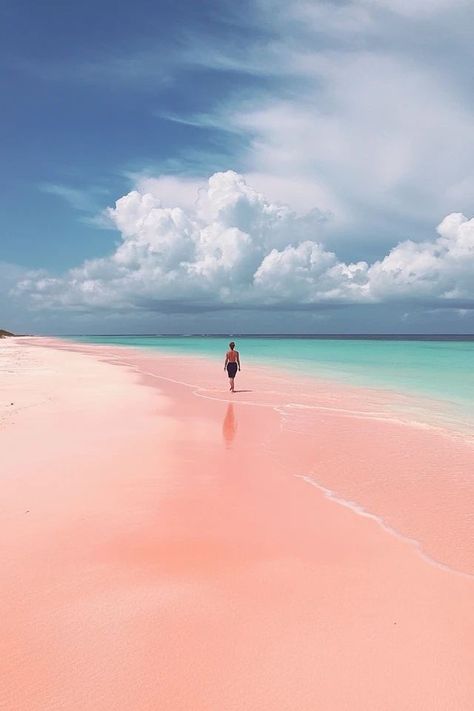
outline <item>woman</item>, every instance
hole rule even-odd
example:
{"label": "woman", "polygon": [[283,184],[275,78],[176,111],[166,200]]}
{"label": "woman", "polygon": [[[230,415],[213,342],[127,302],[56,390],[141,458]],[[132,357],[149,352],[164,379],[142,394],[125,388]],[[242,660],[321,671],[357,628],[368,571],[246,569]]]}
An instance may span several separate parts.
{"label": "woman", "polygon": [[230,350],[226,354],[225,362],[224,366],[224,370],[228,369],[227,370],[228,375],[230,383],[230,391],[234,393],[234,379],[238,368],[240,372],[240,363],[239,352],[235,350],[235,343],[230,341],[229,346]]}

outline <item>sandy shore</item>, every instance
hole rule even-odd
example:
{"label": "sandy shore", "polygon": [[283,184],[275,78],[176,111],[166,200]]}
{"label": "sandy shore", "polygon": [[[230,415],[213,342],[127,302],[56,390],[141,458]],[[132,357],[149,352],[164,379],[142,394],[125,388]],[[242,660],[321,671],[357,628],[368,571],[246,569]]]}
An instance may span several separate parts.
{"label": "sandy shore", "polygon": [[409,711],[469,711],[474,708],[473,657],[474,648],[473,447],[462,438],[398,420],[383,404],[383,394],[354,392],[307,382],[256,369],[241,374],[232,401],[220,364],[140,353],[119,348],[66,345],[44,339],[10,339],[0,342],[1,531],[4,551],[0,573],[2,612],[0,620],[0,707],[17,711],[83,710],[106,711]]}

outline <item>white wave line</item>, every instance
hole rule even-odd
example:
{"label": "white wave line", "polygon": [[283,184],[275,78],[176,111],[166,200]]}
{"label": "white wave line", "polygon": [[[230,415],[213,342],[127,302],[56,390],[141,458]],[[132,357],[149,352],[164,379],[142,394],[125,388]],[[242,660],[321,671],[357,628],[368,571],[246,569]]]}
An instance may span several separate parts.
{"label": "white wave line", "polygon": [[398,531],[387,524],[381,517],[369,512],[357,503],[340,497],[333,491],[320,484],[312,477],[308,475],[295,474],[294,476],[302,480],[321,491],[326,498],[344,507],[349,509],[355,514],[374,521],[385,531],[403,542],[407,543],[414,547],[421,558],[431,565],[446,572],[450,572],[463,577],[474,579],[474,574],[468,573],[455,569],[444,563],[433,558],[426,553],[418,540],[405,536]]}

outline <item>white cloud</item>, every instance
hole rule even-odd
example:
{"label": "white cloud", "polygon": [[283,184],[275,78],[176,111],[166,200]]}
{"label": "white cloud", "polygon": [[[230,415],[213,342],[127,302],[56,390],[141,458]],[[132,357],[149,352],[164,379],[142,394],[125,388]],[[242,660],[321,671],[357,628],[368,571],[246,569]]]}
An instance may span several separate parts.
{"label": "white cloud", "polygon": [[127,173],[128,177],[132,180],[137,191],[143,194],[149,194],[159,199],[161,206],[166,207],[180,207],[186,209],[192,209],[195,205],[201,190],[206,188],[206,179],[199,180],[182,176],[178,177],[171,175],[161,175],[158,177],[149,174],[133,173]]}
{"label": "white cloud", "polygon": [[346,264],[338,261],[335,254],[327,251],[318,243],[307,240],[295,246],[289,245],[280,251],[273,249],[264,259],[254,275],[254,282],[257,294],[261,293],[264,298],[270,297],[276,304],[284,302],[292,304],[354,302],[369,300],[367,272],[367,265],[364,261],[357,264]]}
{"label": "white cloud", "polygon": [[375,298],[384,299],[393,298],[401,300],[405,298],[430,300],[435,299],[448,304],[450,300],[454,305],[461,301],[474,302],[474,219],[469,220],[460,213],[453,213],[446,217],[437,228],[439,237],[429,242],[417,243],[406,241],[398,245],[382,260],[372,265],[368,272],[371,292]]}
{"label": "white cloud", "polygon": [[469,0],[363,0],[362,4],[370,8],[379,9],[385,9],[397,14],[408,17],[415,17],[419,16],[424,17],[443,12],[452,10],[456,7],[468,6]]}
{"label": "white cloud", "polygon": [[[153,183],[154,194],[135,190],[119,199],[109,211],[109,218],[121,233],[122,239],[115,252],[108,257],[91,260],[59,277],[36,273],[21,279],[15,289],[36,308],[110,311],[120,309],[155,312],[212,310],[228,306],[254,309],[277,306],[295,309],[347,303],[369,304],[392,301],[422,302],[463,309],[474,303],[474,220],[468,220],[461,214],[451,214],[438,226],[438,237],[418,244],[409,240],[398,243],[384,258],[370,265],[365,261],[345,263],[320,243],[324,217],[316,211],[301,217],[284,205],[270,202],[234,171],[212,175],[205,190],[199,189],[190,207],[163,207],[159,195],[160,179]],[[190,187],[184,182],[184,193]],[[165,196],[168,183],[163,183]]]}
{"label": "white cloud", "polygon": [[51,183],[43,183],[39,185],[39,189],[43,192],[54,195],[64,200],[72,207],[77,210],[85,212],[96,212],[100,203],[110,192],[106,189],[94,186],[87,189],[79,189],[68,186]]}
{"label": "white cloud", "polygon": [[[473,121],[472,80],[462,68],[472,65],[472,41],[463,29],[474,22],[474,6],[466,0],[357,0],[350,2],[261,0],[255,4],[258,14],[251,17],[267,34],[267,41],[252,42],[251,31],[243,46],[218,47],[208,53],[209,66],[220,71],[223,53],[237,70],[254,73],[257,87],[234,91],[209,108],[205,123],[242,134],[246,148],[238,157],[248,179],[272,199],[283,200],[299,211],[315,206],[334,214],[325,237],[334,249],[354,258],[353,240],[358,240],[363,255],[379,255],[391,246],[400,224],[416,237],[424,233],[445,214],[454,210],[466,212],[472,210],[474,149],[471,138]],[[259,84],[264,77],[269,84]]]}
{"label": "white cloud", "polygon": [[71,207],[81,213],[79,220],[84,223],[93,227],[103,229],[109,229],[111,226],[107,218],[107,214],[101,209],[110,194],[110,190],[97,186],[90,186],[86,189],[79,189],[65,185],[44,182],[38,186],[41,191],[48,194],[53,195],[63,200]]}
{"label": "white cloud", "polygon": [[387,226],[393,220],[432,223],[434,215],[442,215],[453,209],[468,209],[472,199],[472,167],[474,160],[471,137],[474,118],[470,109],[459,102],[451,87],[443,86],[432,72],[400,57],[393,58],[383,52],[353,52],[291,53],[287,61],[297,65],[304,85],[298,95],[290,98],[264,97],[251,107],[232,105],[222,121],[235,126],[252,138],[246,158],[249,174],[258,173],[260,186],[272,193],[277,180],[287,182],[289,203],[302,202],[300,195],[307,195],[306,208],[310,206],[312,194],[318,197],[318,206],[334,214],[333,230],[338,232],[336,243],[347,245],[355,234],[370,252],[372,243],[387,248],[391,235],[382,235],[378,222],[381,214]]}
{"label": "white cloud", "polygon": [[[357,238],[366,256],[380,255],[392,244],[398,225],[408,226],[415,238],[450,211],[471,211],[474,165],[472,82],[473,45],[469,30],[474,21],[474,4],[469,0],[287,0],[254,0],[246,13],[239,4],[223,2],[219,15],[224,31],[207,35],[185,26],[173,37],[167,52],[156,42],[133,43],[117,55],[97,52],[84,64],[55,68],[67,77],[113,85],[117,83],[138,92],[157,92],[164,82],[174,82],[190,110],[180,115],[172,113],[160,93],[154,106],[143,109],[166,119],[206,129],[217,141],[211,145],[205,140],[196,156],[196,133],[193,129],[189,145],[183,128],[184,145],[169,160],[199,175],[214,171],[232,153],[240,170],[273,200],[283,200],[300,212],[317,205],[335,216],[328,226],[331,247],[352,258],[356,252],[351,243]],[[159,177],[157,188],[164,206],[192,207],[194,183]],[[202,92],[192,91],[199,72],[214,73],[211,83],[202,77]],[[151,177],[148,186],[139,183],[138,190],[156,194]],[[232,72],[239,81],[222,79],[221,72]],[[216,156],[217,146],[225,144],[225,150]]]}
{"label": "white cloud", "polygon": [[[223,14],[235,28],[235,35],[227,37],[225,44],[218,38],[191,36],[172,59],[184,78],[189,67],[215,72],[217,92],[206,97],[204,114],[200,102],[181,115],[168,115],[162,105],[155,115],[217,132],[221,141],[235,148],[235,160],[252,185],[275,201],[283,201],[301,214],[317,205],[321,211],[333,214],[323,233],[328,245],[346,258],[381,256],[392,244],[402,228],[417,239],[448,212],[472,210],[474,149],[471,138],[473,125],[472,78],[462,68],[472,66],[472,41],[466,29],[474,20],[474,6],[467,0],[354,0],[342,3],[329,0],[256,0],[250,14],[224,7]],[[176,181],[172,178],[159,178],[158,192],[182,196],[177,200],[162,199],[162,204],[190,208],[196,181]],[[224,162],[205,150],[192,162],[192,147],[188,146],[176,158],[182,167],[200,174],[201,165],[219,166]],[[218,73],[224,70],[242,74],[240,82],[219,82]],[[144,67],[145,76],[149,75],[148,57]],[[145,189],[156,194],[152,184]]]}

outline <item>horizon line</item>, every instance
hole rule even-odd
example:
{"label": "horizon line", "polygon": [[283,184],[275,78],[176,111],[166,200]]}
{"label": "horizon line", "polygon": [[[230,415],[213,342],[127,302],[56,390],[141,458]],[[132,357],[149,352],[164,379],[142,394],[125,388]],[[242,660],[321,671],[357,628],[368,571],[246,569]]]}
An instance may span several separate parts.
{"label": "horizon line", "polygon": [[208,332],[204,333],[79,333],[57,334],[34,334],[46,337],[125,337],[180,337],[184,338],[195,337],[249,337],[272,338],[284,337],[287,338],[343,338],[347,339],[356,338],[403,338],[414,339],[419,338],[423,339],[434,338],[457,338],[464,339],[474,338],[474,333],[379,333],[375,332],[343,333],[273,333],[251,332]]}

